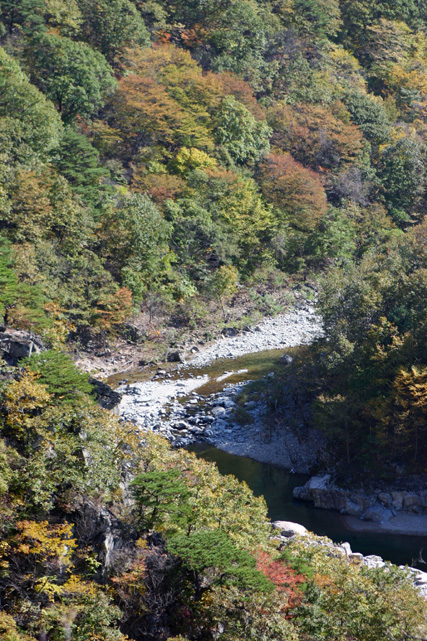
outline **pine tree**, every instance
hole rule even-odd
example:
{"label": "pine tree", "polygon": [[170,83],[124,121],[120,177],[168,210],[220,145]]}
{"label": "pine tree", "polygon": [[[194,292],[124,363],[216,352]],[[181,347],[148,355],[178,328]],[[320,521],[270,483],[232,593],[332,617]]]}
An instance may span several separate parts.
{"label": "pine tree", "polygon": [[93,391],[93,387],[89,382],[89,375],[78,370],[71,358],[67,355],[58,351],[53,350],[50,350],[35,354],[30,357],[22,360],[19,364],[38,374],[38,382],[42,384],[46,385],[48,392],[54,395],[58,402],[63,402],[67,403],[75,401],[76,395],[83,394],[89,394]]}

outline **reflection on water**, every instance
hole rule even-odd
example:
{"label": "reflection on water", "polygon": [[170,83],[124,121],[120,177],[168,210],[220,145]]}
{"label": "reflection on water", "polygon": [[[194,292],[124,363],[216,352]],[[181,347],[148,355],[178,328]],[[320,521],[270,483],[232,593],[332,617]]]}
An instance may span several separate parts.
{"label": "reflection on water", "polygon": [[[251,459],[232,455],[207,445],[194,445],[187,448],[205,459],[216,463],[221,474],[232,474],[249,485],[256,496],[264,495],[268,508],[268,513],[271,520],[287,520],[300,523],[318,535],[325,535],[337,542],[348,541],[355,552],[360,552],[365,555],[372,554],[380,555],[386,560],[399,564],[417,565],[416,560],[421,549],[425,548],[427,558],[427,532],[425,537],[353,532],[346,529],[341,516],[336,512],[314,508],[308,503],[294,500],[292,494],[294,487],[304,484],[309,477],[302,475],[292,474],[280,467],[256,462]],[[420,569],[427,570],[426,565],[419,565]]]}
{"label": "reflection on water", "polygon": [[[246,481],[256,496],[264,495],[268,507],[269,517],[273,520],[288,520],[300,523],[318,535],[325,535],[337,542],[348,541],[354,551],[366,554],[377,554],[394,563],[415,565],[420,552],[424,547],[427,558],[427,531],[424,537],[352,532],[346,528],[342,518],[338,513],[314,508],[311,504],[294,500],[292,495],[293,487],[304,484],[308,477],[291,474],[282,468],[256,462],[250,459],[228,454],[208,445],[195,445],[188,448],[207,460],[215,462],[222,474],[233,474],[240,480]],[[196,391],[206,396],[219,392],[228,384],[257,379],[283,366],[280,358],[284,352],[295,355],[306,347],[298,347],[284,350],[273,350],[249,354],[233,359],[221,359],[201,368],[166,366],[172,379],[209,375],[210,380]],[[156,367],[118,374],[108,380],[115,387],[125,378],[129,383],[150,380],[156,372]],[[419,565],[420,569],[427,570],[426,565]]]}

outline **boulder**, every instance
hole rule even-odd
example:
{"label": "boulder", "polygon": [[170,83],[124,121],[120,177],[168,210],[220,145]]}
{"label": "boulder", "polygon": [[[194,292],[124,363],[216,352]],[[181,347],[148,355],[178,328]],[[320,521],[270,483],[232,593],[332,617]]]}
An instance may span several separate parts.
{"label": "boulder", "polygon": [[392,516],[393,516],[393,512],[379,503],[375,503],[367,509],[361,517],[366,520],[378,523],[389,521]]}
{"label": "boulder", "polygon": [[371,569],[376,568],[384,567],[385,563],[381,556],[373,555],[369,555],[364,557],[362,562],[363,564],[364,565]]}
{"label": "boulder", "polygon": [[110,410],[110,411],[117,407],[120,403],[122,398],[121,394],[115,391],[107,384],[94,378],[90,378],[89,381],[94,388],[95,396],[98,403],[102,408]]}
{"label": "boulder", "polygon": [[273,528],[280,530],[280,535],[284,537],[303,536],[308,535],[308,530],[302,525],[294,522],[286,521],[276,521],[272,523]]}
{"label": "boulder", "polygon": [[417,495],[413,495],[409,494],[408,495],[403,497],[403,508],[405,509],[415,507],[420,507],[421,505],[421,497]]}
{"label": "boulder", "polygon": [[236,328],[232,327],[227,327],[222,330],[222,334],[227,337],[234,337],[238,335],[238,331]]}
{"label": "boulder", "polygon": [[211,411],[212,415],[216,418],[222,417],[226,414],[226,410],[224,407],[220,406],[214,406]]}
{"label": "boulder", "polygon": [[352,552],[350,544],[347,542],[345,542],[338,546],[338,549],[342,550],[347,557],[350,557],[352,554]]}
{"label": "boulder", "polygon": [[288,354],[284,354],[281,356],[281,360],[285,363],[288,364],[290,364],[293,362],[293,358]]}
{"label": "boulder", "polygon": [[180,349],[172,349],[167,351],[166,358],[167,362],[184,362],[185,360],[185,355],[184,350]]}

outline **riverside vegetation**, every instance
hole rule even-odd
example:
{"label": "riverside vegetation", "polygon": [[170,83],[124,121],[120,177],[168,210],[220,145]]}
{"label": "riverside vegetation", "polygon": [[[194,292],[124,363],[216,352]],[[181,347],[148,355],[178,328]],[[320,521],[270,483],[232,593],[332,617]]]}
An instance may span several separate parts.
{"label": "riverside vegetation", "polygon": [[[330,438],[330,461],[359,476],[425,472],[427,375],[425,294],[427,287],[426,222],[427,9],[421,0],[0,0],[0,311],[6,333],[20,329],[38,336],[48,349],[17,363],[1,363],[0,516],[0,636],[7,641],[91,641],[151,640],[399,641],[426,638],[426,606],[404,571],[389,565],[374,570],[334,555],[313,538],[292,540],[283,550],[271,536],[264,503],[231,477],[221,477],[214,467],[97,407],[87,376],[76,369],[66,352],[86,343],[104,346],[142,313],[161,316],[174,326],[201,327],[216,307],[226,316],[226,306],[242,291],[256,299],[260,286],[270,290],[282,284],[317,280],[326,337],[294,362],[292,379],[313,406],[313,422]],[[276,409],[284,396],[277,378],[268,391]]]}

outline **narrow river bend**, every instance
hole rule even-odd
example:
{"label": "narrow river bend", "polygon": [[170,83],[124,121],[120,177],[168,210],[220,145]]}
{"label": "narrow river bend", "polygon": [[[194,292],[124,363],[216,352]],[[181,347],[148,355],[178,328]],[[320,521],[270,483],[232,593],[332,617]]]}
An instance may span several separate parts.
{"label": "narrow river bend", "polygon": [[[249,485],[256,496],[264,495],[271,520],[286,520],[298,522],[317,534],[327,536],[336,542],[348,541],[355,552],[378,555],[396,564],[407,564],[425,570],[426,566],[422,561],[423,553],[427,559],[427,534],[420,536],[373,532],[360,532],[349,529],[349,520],[336,512],[314,508],[311,504],[295,500],[292,494],[294,487],[304,484],[309,476],[289,472],[293,459],[287,459],[282,442],[273,443],[266,447],[262,442],[262,415],[258,416],[253,426],[238,426],[233,420],[233,398],[249,380],[253,381],[272,374],[288,344],[279,349],[256,352],[244,355],[237,353],[235,358],[211,358],[205,363],[199,358],[197,363],[160,372],[156,370],[126,373],[109,380],[124,395],[119,411],[123,417],[138,424],[143,428],[158,432],[179,446],[183,446],[209,461],[215,462],[222,474],[232,474]],[[304,456],[304,444],[300,443],[297,448]]]}

